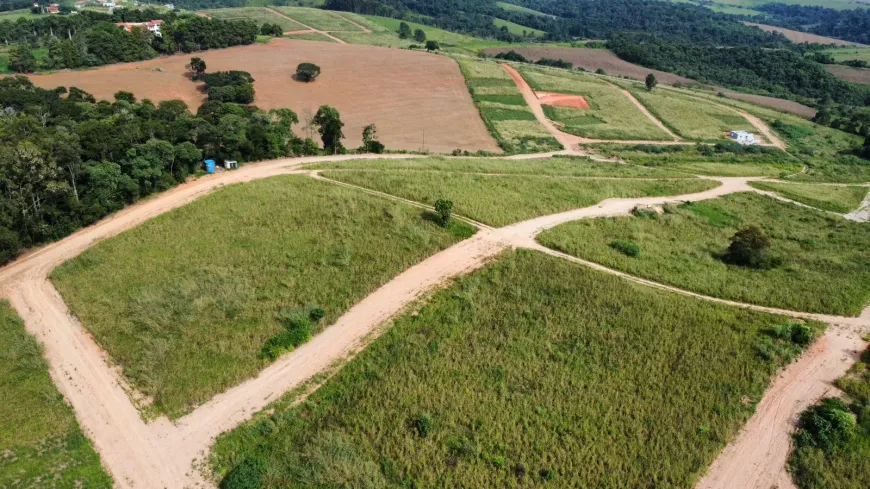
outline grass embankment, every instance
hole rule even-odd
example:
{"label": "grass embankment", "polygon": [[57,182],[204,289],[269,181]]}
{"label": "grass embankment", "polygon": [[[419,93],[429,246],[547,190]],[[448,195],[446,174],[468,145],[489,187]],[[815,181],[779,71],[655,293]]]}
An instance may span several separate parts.
{"label": "grass embankment", "polygon": [[547,117],[561,125],[560,129],[570,134],[593,139],[618,140],[671,140],[669,136],[651,121],[617,88],[602,81],[591,75],[561,70],[553,70],[521,65],[517,68],[529,84],[535,91],[564,94],[583,95],[590,106],[590,110],[544,106]]}
{"label": "grass embankment", "polygon": [[26,331],[24,325],[7,302],[0,300],[0,405],[0,488],[58,488],[71,489],[80,487],[109,489],[113,486],[112,479],[104,472],[99,459],[90,442],[81,432],[72,410],[58,391],[49,375],[47,362],[43,359],[41,346]]}
{"label": "grass embankment", "polygon": [[360,28],[335,13],[325,10],[308,8],[275,6],[271,8],[295,20],[312,28],[324,31],[334,31],[363,32]]}
{"label": "grass embankment", "polygon": [[710,142],[720,142],[726,140],[726,134],[733,130],[743,130],[751,132],[757,132],[755,128],[741,115],[731,110],[721,107],[669,90],[656,89],[648,91],[636,84],[629,84],[629,90],[651,113],[675,133],[682,137],[690,140]]}
{"label": "grass embankment", "polygon": [[213,465],[220,476],[239,465],[265,488],[364,487],[572,487],[646,489],[653,486],[689,488],[752,413],[775,371],[801,350],[793,342],[774,338],[772,330],[785,319],[657,291],[533,251],[514,251],[433,296],[418,311],[399,317],[388,331],[299,406],[291,407],[291,396],[218,440],[212,452]]}
{"label": "grass embankment", "polygon": [[537,120],[511,77],[499,64],[494,62],[459,58],[458,62],[473,99],[479,110],[482,118],[492,134],[505,152],[511,154],[544,152],[560,150],[561,146]]}
{"label": "grass embankment", "polygon": [[473,233],[472,229],[458,222],[446,230],[425,219],[419,209],[301,176],[285,176],[229,187],[101,243],[55,270],[51,278],[70,308],[140,391],[153,397],[156,410],[176,418],[230,386],[253,375],[270,362],[270,349],[285,331],[305,337],[303,321],[320,308],[326,316],[311,326],[312,334],[336,320],[348,308],[415,263]]}
{"label": "grass embankment", "polygon": [[751,182],[752,186],[759,189],[775,192],[782,196],[819,209],[845,214],[857,209],[862,203],[868,192],[868,188],[861,186],[840,186],[767,182]]}
{"label": "grass embankment", "polygon": [[229,8],[206,10],[204,12],[213,18],[229,20],[230,19],[241,19],[250,20],[260,25],[267,23],[280,25],[285,32],[305,30],[307,28],[299,23],[277,14],[265,8],[249,7],[245,8]]}
{"label": "grass embankment", "polygon": [[695,178],[687,173],[666,168],[647,167],[635,165],[598,162],[582,157],[557,156],[553,158],[529,160],[512,160],[477,158],[472,159],[440,158],[369,160],[351,160],[340,162],[322,163],[308,166],[309,169],[364,169],[442,171],[460,173],[477,173],[589,177],[652,178]]}
{"label": "grass embankment", "polygon": [[837,386],[845,393],[845,399],[827,399],[804,414],[798,432],[795,437],[796,447],[790,457],[789,465],[795,484],[801,489],[864,489],[870,486],[870,350],[867,350],[847,375],[837,381]]}
{"label": "grass embankment", "polygon": [[335,43],[335,40],[323,34],[316,32],[308,32],[308,33],[285,35],[284,37],[288,39],[302,40],[322,42]]}
{"label": "grass embankment", "polygon": [[409,170],[381,171],[348,170],[344,171],[327,171],[322,174],[329,178],[432,205],[439,199],[448,199],[454,203],[453,211],[457,214],[497,227],[540,216],[590,206],[608,198],[677,195],[699,192],[718,186],[719,182],[696,179],[643,180],[631,179],[590,179],[556,176],[509,175],[485,175],[434,171],[428,172]]}
{"label": "grass embankment", "polygon": [[754,147],[746,148],[738,147],[741,152],[736,153],[716,147],[694,146],[636,146],[609,144],[595,145],[602,154],[619,158],[637,165],[686,172],[695,175],[722,176],[758,176],[781,177],[799,172],[803,168],[799,160],[783,151],[773,148]]}
{"label": "grass embankment", "polygon": [[[625,217],[583,220],[559,226],[540,235],[538,240],[546,246],[638,276],[711,296],[791,310],[857,316],[870,298],[870,255],[866,251],[870,230],[867,226],[749,192],[729,195],[722,198],[670,207],[665,214],[656,218],[640,217]],[[725,264],[719,257],[728,248],[732,235],[747,225],[758,225],[771,240],[771,251],[784,262],[773,269],[759,270]],[[633,242],[639,249],[639,256],[631,257],[619,252],[613,245],[617,242]]]}

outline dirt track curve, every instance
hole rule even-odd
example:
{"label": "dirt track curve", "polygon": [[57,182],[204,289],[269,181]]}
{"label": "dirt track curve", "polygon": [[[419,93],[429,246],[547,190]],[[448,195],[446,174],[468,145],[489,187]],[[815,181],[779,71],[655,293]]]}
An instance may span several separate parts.
{"label": "dirt track curve", "polygon": [[[186,184],[134,206],[0,269],[0,295],[9,298],[30,331],[44,344],[52,378],[73,407],[82,426],[92,440],[119,488],[168,488],[214,487],[194,466],[205,457],[216,436],[246,420],[286,392],[353,355],[378,335],[380,326],[432,289],[445,286],[453,279],[481,267],[505,249],[523,247],[560,255],[537,244],[534,236],[547,229],[577,219],[626,215],[638,204],[659,205],[670,202],[701,200],[753,189],[746,184],[753,178],[712,178],[722,184],[708,191],[681,196],[631,199],[608,199],[591,207],[540,217],[497,229],[482,227],[475,236],[432,256],[402,273],[352,308],[336,322],[306,344],[284,356],[251,379],[220,394],[174,424],[162,417],[149,423],[143,422],[117,370],[81,324],[73,317],[47,278],[51,270],[95,243],[187,203],[219,187],[287,173],[301,173],[300,166],[309,163],[352,159],[413,158],[406,155],[368,155],[287,159],[248,165],[237,171],[209,176]],[[759,487],[769,474],[780,474],[788,449],[788,434],[800,408],[815,401],[829,389],[829,381],[848,367],[860,340],[836,340],[849,331],[855,334],[868,329],[868,311],[860,318],[843,318],[791,312],[724,301],[625,276],[639,282],[707,300],[798,317],[810,317],[836,324],[819,344],[783,373],[767,394],[743,434],[725,451],[707,476],[718,484],[701,487]],[[734,470],[743,466],[748,447],[761,447],[764,440],[772,440],[762,453],[755,454],[751,471]],[[599,266],[572,259],[610,273],[625,275]]]}

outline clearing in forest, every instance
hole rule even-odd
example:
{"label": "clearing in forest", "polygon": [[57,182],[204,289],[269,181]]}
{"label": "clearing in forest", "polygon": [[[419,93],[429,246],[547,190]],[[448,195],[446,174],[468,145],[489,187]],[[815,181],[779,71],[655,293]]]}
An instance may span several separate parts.
{"label": "clearing in forest", "polygon": [[99,244],[52,272],[52,281],[72,311],[141,392],[153,398],[156,411],[177,418],[227,388],[259,372],[281,349],[269,349],[276,341],[305,339],[304,322],[313,334],[335,321],[350,307],[411,265],[475,232],[457,221],[447,230],[424,218],[420,209],[303,176],[284,176],[228,187]]}
{"label": "clearing in forest", "polygon": [[507,251],[496,262],[463,278],[395,321],[389,330],[298,406],[291,393],[251,421],[219,438],[212,452],[212,463],[219,477],[231,472],[262,478],[262,488],[317,488],[336,480],[366,481],[371,487],[446,486],[460,488],[535,486],[649,488],[651,483],[688,488],[750,416],[774,373],[802,350],[801,346],[773,335],[777,327],[790,324],[785,318],[719,305],[647,288],[539,252]]}
{"label": "clearing in forest", "polygon": [[608,198],[679,195],[704,191],[718,186],[720,182],[697,179],[675,179],[589,178],[548,175],[496,175],[435,171],[400,170],[380,171],[354,170],[330,170],[322,173],[325,177],[431,205],[439,199],[450,199],[454,204],[454,213],[497,227],[531,218],[589,206]]}
{"label": "clearing in forest", "polygon": [[583,96],[590,108],[584,109],[544,106],[544,111],[547,117],[559,125],[559,129],[567,133],[586,138],[608,140],[670,140],[671,138],[644,115],[621,90],[598,79],[594,76],[560,70],[535,68],[521,64],[518,68],[523,77],[536,92],[543,92]]}
{"label": "clearing in forest", "polygon": [[[714,297],[791,310],[849,316],[859,314],[870,300],[870,255],[866,251],[866,244],[870,238],[870,227],[821,212],[800,207],[755,193],[739,193],[711,200],[668,207],[663,215],[648,217],[624,217],[584,220],[562,225],[540,235],[539,242],[545,246],[637,276]],[[750,225],[758,226],[770,240],[771,268],[760,269],[726,264],[722,257],[736,232]],[[638,253],[629,256],[618,243],[631,243]]]}
{"label": "clearing in forest", "polygon": [[[295,111],[303,122],[297,128],[297,134],[317,138],[316,132],[304,132],[305,119],[313,115],[321,105],[331,105],[339,110],[344,123],[345,145],[351,148],[360,147],[362,129],[369,124],[376,123],[380,139],[389,149],[442,152],[456,150],[500,152],[500,148],[479,116],[456,62],[450,58],[419,52],[374,47],[305,42],[274,38],[270,43],[199,52],[195,54],[206,61],[209,71],[242,70],[252,73],[256,95],[254,104],[262,109],[289,108]],[[49,89],[74,86],[94,94],[98,99],[111,100],[118,90],[130,91],[141,99],[148,98],[155,102],[181,98],[194,112],[206,97],[185,75],[191,54],[157,58],[141,62],[113,65],[85,71],[67,71],[44,75],[31,75],[30,79],[38,86]],[[315,83],[300,83],[292,79],[298,63],[313,62],[322,67],[322,74]]]}
{"label": "clearing in forest", "polygon": [[24,324],[7,302],[0,300],[0,386],[0,476],[0,488],[41,487],[112,489],[112,480],[105,472],[91,443],[82,433],[72,410],[58,391],[49,375],[48,365],[42,356],[42,347],[26,332]]}
{"label": "clearing in forest", "polygon": [[784,197],[823,210],[844,214],[853,211],[859,207],[866,197],[868,192],[868,186],[844,186],[801,184],[774,182],[751,182],[752,186],[759,189],[775,192]]}

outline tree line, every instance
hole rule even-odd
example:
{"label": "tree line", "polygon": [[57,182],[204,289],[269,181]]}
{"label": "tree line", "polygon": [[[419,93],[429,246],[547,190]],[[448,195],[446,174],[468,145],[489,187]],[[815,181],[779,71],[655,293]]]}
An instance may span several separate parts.
{"label": "tree line", "polygon": [[851,10],[837,10],[820,6],[806,6],[772,3],[759,6],[754,8],[764,13],[764,17],[760,21],[757,16],[750,19],[754,22],[758,22],[834,38],[865,44],[870,44],[870,10],[858,8]]}
{"label": "tree line", "polygon": [[[259,29],[255,22],[244,20],[222,20],[205,18],[193,15],[161,14],[153,10],[120,9],[111,15],[88,12],[73,16],[50,16],[32,20],[20,19],[14,22],[6,21],[0,23],[0,35],[6,44],[15,44],[9,54],[9,66],[13,71],[27,73],[42,69],[69,69],[151,59],[161,54],[172,54],[250,44],[255,42]],[[136,28],[129,32],[116,26],[114,22],[143,22],[162,18],[165,22],[161,29],[163,36],[156,36],[144,29]],[[43,60],[37,60],[32,49],[40,46],[47,48],[48,54]]]}

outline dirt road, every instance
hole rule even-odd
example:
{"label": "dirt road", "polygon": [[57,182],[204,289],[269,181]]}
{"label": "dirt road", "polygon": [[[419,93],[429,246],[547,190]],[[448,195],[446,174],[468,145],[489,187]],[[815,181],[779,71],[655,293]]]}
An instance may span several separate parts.
{"label": "dirt road", "polygon": [[[53,268],[97,242],[189,202],[221,186],[295,172],[307,163],[353,159],[413,158],[407,155],[373,155],[288,159],[249,165],[239,170],[205,177],[145,201],[0,269],[0,295],[9,298],[29,329],[43,344],[53,380],[72,405],[85,432],[90,437],[119,488],[168,488],[214,487],[193,465],[204,458],[215,437],[244,421],[288,391],[300,386],[313,376],[344,362],[380,334],[379,327],[426,293],[480,267],[503,250],[512,247],[542,248],[534,240],[537,234],[556,225],[579,219],[628,214],[637,204],[656,205],[672,202],[709,199],[736,192],[753,190],[746,184],[753,178],[712,178],[722,184],[708,191],[681,196],[631,199],[609,199],[587,208],[536,218],[499,229],[483,228],[476,235],[415,265],[367,297],[308,343],[286,355],[253,378],[221,394],[172,425],[165,417],[146,424],[141,418],[118,372],[85,329],[74,319],[46,277]],[[722,477],[710,472],[727,487],[736,487],[733,477],[748,477],[750,482],[780,470],[788,449],[787,436],[790,425],[777,419],[777,423],[751,422],[741,439],[748,437],[750,441],[772,437],[782,440],[754,459],[760,469],[746,475],[733,469],[743,451],[735,449],[726,451],[714,467],[732,467]],[[842,350],[855,344],[851,339],[841,345],[828,338],[829,347],[816,347],[800,361],[832,366],[800,371],[799,382],[788,382],[765,397],[786,396],[795,400],[793,411],[816,400],[824,391],[820,387],[849,361],[835,362],[843,357]],[[810,316],[836,324],[851,324],[857,332],[868,328],[870,309],[860,318],[835,318],[733,303],[738,306],[802,317]],[[723,301],[672,288],[666,289],[708,300]],[[762,406],[775,405],[775,401],[762,401]],[[590,263],[606,272],[621,274]],[[645,280],[651,286],[666,287]]]}
{"label": "dirt road", "polygon": [[627,90],[617,86],[607,81],[602,79],[606,83],[622,93],[646,116],[646,118],[656,125],[660,129],[671,137],[675,141],[680,141],[683,139],[670,130],[662,121],[657,118],[632,94]]}
{"label": "dirt road", "polygon": [[328,31],[319,30],[312,27],[303,23],[298,20],[287,15],[275,9],[267,7],[265,9],[274,14],[284,18],[292,21],[308,29],[304,31],[293,31],[284,34],[296,33],[294,34],[307,33],[315,33],[320,34],[327,37],[337,43],[342,44],[347,44],[346,42],[336,37],[331,35]]}

